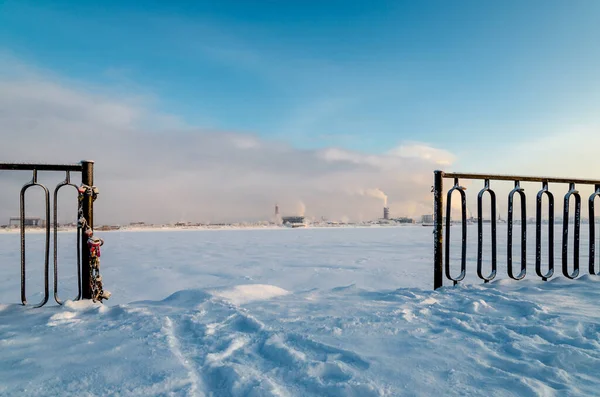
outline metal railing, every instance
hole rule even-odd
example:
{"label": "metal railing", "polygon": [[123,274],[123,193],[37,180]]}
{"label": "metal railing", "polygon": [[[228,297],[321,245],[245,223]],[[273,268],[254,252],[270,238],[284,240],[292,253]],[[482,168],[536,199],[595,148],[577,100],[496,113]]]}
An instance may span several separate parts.
{"label": "metal railing", "polygon": [[[27,190],[37,185],[44,191],[45,203],[45,238],[44,261],[44,295],[42,301],[34,307],[41,307],[49,301],[49,267],[51,226],[50,211],[50,193],[47,187],[38,182],[38,172],[49,171],[65,171],[65,180],[57,185],[53,193],[53,237],[54,249],[53,253],[54,275],[54,298],[59,305],[63,303],[58,294],[58,201],[58,191],[65,186],[73,186],[79,194],[79,188],[71,182],[71,172],[81,172],[82,185],[93,186],[93,179],[94,161],[83,161],[78,164],[36,164],[14,163],[0,163],[0,170],[33,171],[32,180],[23,186],[20,193],[20,226],[21,258],[21,301],[23,305],[27,305],[26,284],[25,208],[25,195]],[[77,254],[78,294],[73,300],[86,299],[91,299],[92,295],[90,280],[90,251],[81,247],[87,247],[88,237],[77,228]],[[93,228],[93,201],[92,196],[84,195],[80,204],[82,212],[81,214],[89,226]]]}
{"label": "metal railing", "polygon": [[[467,225],[466,189],[460,185],[460,179],[479,180],[484,181],[484,186],[479,192],[477,198],[477,277],[486,283],[494,279],[497,273],[496,193],[490,188],[490,181],[514,181],[514,187],[508,195],[507,238],[507,272],[510,279],[521,280],[526,276],[527,270],[526,244],[527,240],[526,196],[520,182],[537,182],[543,184],[536,195],[535,242],[535,268],[537,276],[546,282],[554,273],[554,195],[549,191],[548,184],[553,183],[569,184],[569,189],[564,198],[562,233],[562,273],[567,278],[574,279],[579,276],[581,216],[581,196],[574,186],[579,185],[594,185],[594,191],[588,199],[589,223],[589,260],[588,269],[590,274],[598,275],[595,262],[595,199],[600,196],[600,180],[594,180],[570,178],[557,178],[505,175],[495,175],[464,173],[446,173],[442,171],[434,171],[434,290],[443,286],[444,276],[455,285],[466,277]],[[452,195],[456,190],[461,196],[461,250],[460,273],[454,277],[451,273],[450,258],[450,246]],[[490,196],[491,260],[491,273],[483,275],[483,198],[486,193]],[[521,246],[519,274],[515,274],[513,266],[513,236],[515,196],[520,200]],[[548,199],[548,261],[546,273],[542,271],[542,216],[544,195]],[[572,198],[575,208],[573,219],[573,270],[569,271],[569,262],[568,258],[570,209]],[[447,191],[446,216],[444,221],[444,179],[454,179],[453,187]],[[444,240],[444,224],[446,232]]]}

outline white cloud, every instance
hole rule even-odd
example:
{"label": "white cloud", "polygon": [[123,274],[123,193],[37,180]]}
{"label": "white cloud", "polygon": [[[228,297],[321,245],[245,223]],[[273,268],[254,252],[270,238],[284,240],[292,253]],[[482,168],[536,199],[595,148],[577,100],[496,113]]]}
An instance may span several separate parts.
{"label": "white cloud", "polygon": [[[96,160],[96,183],[102,191],[97,204],[97,223],[122,223],[141,220],[152,222],[188,221],[225,221],[249,219],[268,219],[278,202],[284,214],[298,212],[299,202],[306,206],[306,215],[319,217],[369,219],[381,216],[382,198],[356,192],[371,192],[378,188],[388,196],[392,214],[417,216],[431,211],[431,190],[432,170],[455,159],[450,153],[421,144],[402,146],[382,155],[372,155],[336,148],[321,150],[301,150],[246,134],[195,129],[188,126],[181,128],[182,123],[172,116],[158,114],[136,98],[95,94],[83,89],[76,89],[33,75],[7,79],[0,78],[0,129],[3,133],[3,144],[0,148],[2,162],[74,162],[90,158]],[[0,172],[1,193],[0,224],[18,212],[18,185],[30,179],[29,175]],[[56,181],[63,177],[55,174]],[[145,128],[157,125],[161,128]]]}
{"label": "white cloud", "polygon": [[455,156],[451,153],[442,149],[438,149],[422,143],[408,143],[410,144],[401,145],[388,151],[387,153],[379,155],[366,154],[337,148],[330,148],[321,152],[321,157],[330,162],[345,161],[360,165],[367,165],[387,170],[395,170],[411,161],[419,161],[425,163],[436,165],[452,165],[455,160]]}
{"label": "white cloud", "polygon": [[529,170],[527,172],[547,176],[561,176],[579,178],[593,178],[600,179],[600,157],[597,152],[600,145],[600,126],[591,124],[587,125],[572,126],[565,128],[561,131],[548,134],[543,137],[518,144],[512,154],[511,168],[516,171],[516,168]]}
{"label": "white cloud", "polygon": [[412,143],[400,146],[389,151],[388,154],[404,158],[417,158],[430,161],[440,165],[451,165],[455,162],[456,158],[453,154],[445,150],[431,147],[431,146],[421,143]]}

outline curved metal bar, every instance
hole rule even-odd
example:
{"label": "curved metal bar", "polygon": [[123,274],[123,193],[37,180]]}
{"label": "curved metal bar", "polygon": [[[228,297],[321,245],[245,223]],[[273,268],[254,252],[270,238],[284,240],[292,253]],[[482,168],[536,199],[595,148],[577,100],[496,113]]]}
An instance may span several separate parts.
{"label": "curved metal bar", "polygon": [[[569,190],[565,196],[564,201],[563,230],[562,253],[562,268],[564,276],[570,279],[575,279],[579,274],[579,256],[580,234],[580,222],[581,200],[579,193],[575,188],[575,183],[570,183]],[[575,197],[574,235],[574,245],[573,258],[574,262],[573,264],[574,268],[572,273],[569,273],[568,268],[568,236],[569,214],[569,208],[571,196]]]}
{"label": "curved metal bar", "polygon": [[[544,282],[554,275],[554,195],[549,191],[548,182],[543,182],[542,189],[537,193],[536,210],[536,273]],[[545,194],[548,198],[548,211],[549,215],[548,234],[548,270],[546,273],[542,273],[541,267],[542,257],[541,247],[542,229],[542,201]]]}
{"label": "curved metal bar", "polygon": [[595,192],[590,195],[589,200],[589,274],[600,275],[600,270],[596,273],[595,266],[595,249],[596,245],[595,236],[595,226],[596,224],[595,219],[594,206],[595,198],[600,196],[600,184],[595,185]]}
{"label": "curved metal bar", "polygon": [[[496,196],[494,191],[490,187],[490,180],[486,178],[484,188],[479,192],[477,201],[478,221],[478,243],[477,266],[477,274],[479,278],[484,280],[485,284],[495,278],[497,271],[497,249],[496,226]],[[485,192],[489,193],[491,201],[491,241],[492,247],[491,268],[491,272],[488,276],[484,276],[482,272],[483,252],[483,223],[482,206],[483,196]]]}
{"label": "curved metal bar", "polygon": [[[526,197],[524,191],[520,186],[520,181],[515,181],[515,188],[509,193],[508,200],[508,215],[507,226],[508,230],[507,253],[507,269],[509,277],[515,280],[520,280],[524,278],[526,274],[526,264],[527,260],[526,255],[526,226],[527,222],[526,213]],[[512,255],[513,251],[512,247],[513,243],[513,217],[514,197],[515,193],[520,196],[521,206],[521,272],[515,277],[512,266]]]}
{"label": "curved metal bar", "polygon": [[34,170],[32,181],[24,185],[21,190],[20,197],[20,223],[21,245],[21,300],[23,305],[27,305],[26,290],[26,266],[25,243],[25,193],[31,186],[39,186],[43,189],[45,194],[46,224],[45,261],[44,270],[44,297],[40,303],[34,306],[37,307],[45,306],[49,298],[49,263],[50,229],[50,199],[48,189],[43,185],[37,182],[37,170]]}
{"label": "curved metal bar", "polygon": [[[70,171],[66,171],[66,176],[65,180],[57,185],[54,191],[53,197],[54,199],[54,219],[53,217],[54,225],[54,300],[62,306],[63,302],[58,296],[58,193],[61,188],[65,186],[73,186],[78,192],[78,186],[70,182]],[[76,242],[77,250],[77,264],[78,286],[78,296],[72,300],[80,300],[82,295],[81,274],[81,249],[80,245],[81,241],[80,234],[80,228],[77,228],[77,238]]]}
{"label": "curved metal bar", "polygon": [[[467,243],[466,200],[465,188],[459,185],[458,179],[455,179],[454,187],[448,191],[447,197],[446,218],[446,230],[445,253],[445,268],[446,276],[448,279],[453,281],[454,285],[465,278],[466,272],[466,247]],[[458,277],[452,277],[450,269],[450,239],[451,217],[451,207],[452,193],[455,191],[459,191],[461,198],[462,232],[461,268],[461,272]]]}

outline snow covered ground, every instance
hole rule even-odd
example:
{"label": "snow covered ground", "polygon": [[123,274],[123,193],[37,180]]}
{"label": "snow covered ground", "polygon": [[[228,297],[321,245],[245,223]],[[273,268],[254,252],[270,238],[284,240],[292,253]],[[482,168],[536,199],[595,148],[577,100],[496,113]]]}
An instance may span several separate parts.
{"label": "snow covered ground", "polygon": [[[53,303],[39,309],[19,306],[19,235],[0,235],[0,395],[53,396],[131,395],[148,396],[317,396],[544,395],[597,395],[600,385],[596,372],[600,361],[600,280],[586,275],[573,282],[559,276],[545,283],[530,275],[523,282],[506,281],[505,267],[499,265],[502,280],[485,285],[469,283],[432,292],[432,228],[418,226],[389,228],[241,230],[98,233],[107,240],[102,253],[102,269],[105,285],[114,295],[105,305],[71,301],[61,307]],[[30,303],[40,300],[42,234],[28,234],[28,294]],[[73,233],[59,234],[61,297],[74,295],[75,266],[72,262]],[[469,274],[475,275],[473,246],[476,228],[469,227]],[[505,262],[505,230],[499,229],[500,264]],[[454,226],[453,242],[461,229]]]}

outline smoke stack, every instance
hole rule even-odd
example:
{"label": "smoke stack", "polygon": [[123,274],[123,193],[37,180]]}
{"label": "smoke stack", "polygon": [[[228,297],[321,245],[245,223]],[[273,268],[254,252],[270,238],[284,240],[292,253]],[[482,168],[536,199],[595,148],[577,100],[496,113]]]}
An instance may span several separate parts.
{"label": "smoke stack", "polygon": [[275,208],[275,216],[278,216],[279,214],[279,207],[276,203]]}
{"label": "smoke stack", "polygon": [[383,219],[388,220],[389,220],[389,207],[384,207],[383,212]]}

